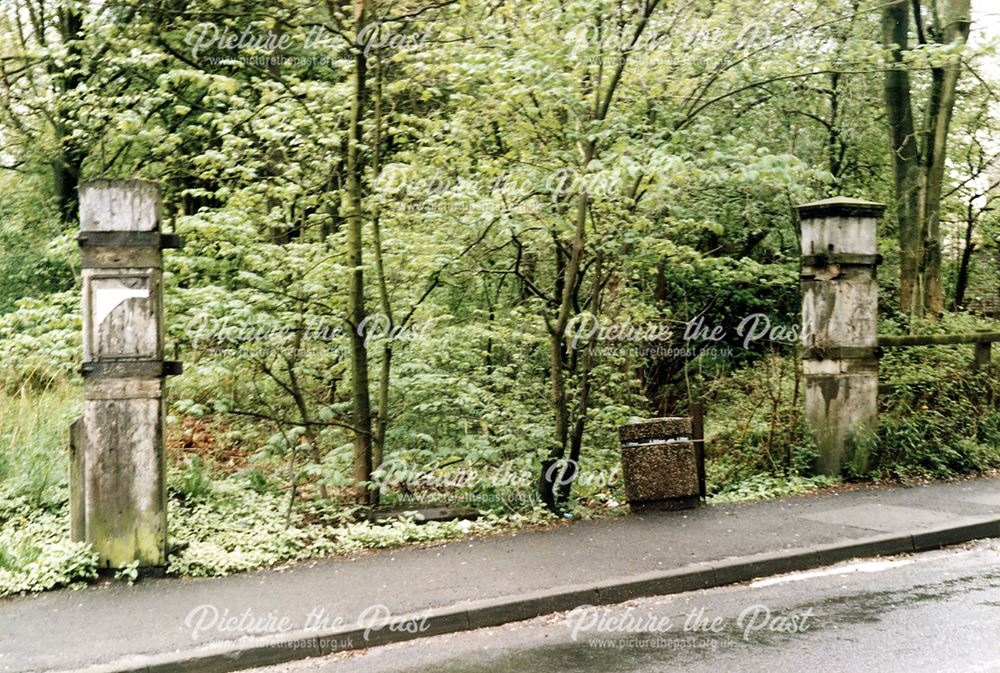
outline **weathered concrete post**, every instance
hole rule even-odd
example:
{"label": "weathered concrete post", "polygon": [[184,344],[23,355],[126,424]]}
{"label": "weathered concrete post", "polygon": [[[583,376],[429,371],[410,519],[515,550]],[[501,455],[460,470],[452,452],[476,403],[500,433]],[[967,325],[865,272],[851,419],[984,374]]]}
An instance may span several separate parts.
{"label": "weathered concrete post", "polygon": [[80,189],[80,206],[83,291],[83,346],[84,408],[71,433],[71,532],[73,539],[91,543],[99,555],[101,568],[120,568],[137,560],[141,566],[163,566],[166,560],[166,491],[165,487],[163,377],[180,371],[179,364],[163,361],[162,248],[179,246],[176,237],[159,233],[160,193],[157,184],[136,180],[86,182]]}
{"label": "weathered concrete post", "polygon": [[805,379],[805,417],[819,450],[818,471],[823,474],[840,475],[845,462],[850,460],[857,472],[867,471],[867,453],[853,451],[852,438],[865,430],[874,430],[877,419],[878,364],[879,357],[877,323],[878,293],[876,271],[881,259],[877,254],[877,222],[886,208],[881,204],[846,198],[833,198],[800,206],[802,258],[801,262],[803,371]]}

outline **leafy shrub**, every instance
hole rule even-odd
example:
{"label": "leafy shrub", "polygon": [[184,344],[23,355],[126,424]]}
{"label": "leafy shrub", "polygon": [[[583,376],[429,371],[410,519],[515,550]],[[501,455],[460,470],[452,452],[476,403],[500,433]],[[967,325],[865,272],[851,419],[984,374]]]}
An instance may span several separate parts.
{"label": "leafy shrub", "polygon": [[274,564],[295,558],[305,543],[305,534],[298,528],[288,525],[287,500],[272,494],[259,494],[235,480],[218,480],[205,497],[191,502],[172,501],[168,510],[168,524],[171,544],[182,543],[183,549],[169,559],[168,573],[193,576],[223,575]]}
{"label": "leafy shrub", "polygon": [[840,479],[835,477],[823,476],[804,477],[796,475],[789,476],[760,473],[735,482],[728,483],[713,493],[709,499],[710,503],[721,503],[748,500],[758,500],[807,493],[817,490],[830,487],[840,483]]}
{"label": "leafy shrub", "polygon": [[211,467],[201,456],[196,454],[185,461],[184,465],[180,468],[169,482],[175,492],[184,501],[194,501],[203,500],[211,493],[212,487]]}
{"label": "leafy shrub", "polygon": [[73,585],[93,579],[97,576],[97,555],[88,544],[68,540],[68,510],[63,506],[55,510],[40,510],[23,507],[17,512],[6,507],[0,511],[0,590],[0,596],[28,592],[41,591],[61,586]]}
{"label": "leafy shrub", "polygon": [[5,172],[0,177],[0,254],[0,315],[15,309],[18,301],[26,297],[39,297],[68,290],[74,286],[74,268],[77,262],[77,247],[71,236],[67,234],[46,193],[48,187],[44,176]]}
{"label": "leafy shrub", "polygon": [[73,379],[81,356],[81,327],[78,292],[65,292],[49,295],[40,299],[26,298],[16,301],[16,310],[0,315],[0,387],[16,389],[26,386],[45,387],[57,382]]}
{"label": "leafy shrub", "polygon": [[[869,447],[871,478],[907,480],[933,478],[948,478],[963,474],[982,472],[1000,467],[1000,380],[995,363],[992,369],[976,373],[971,370],[972,346],[962,345],[888,349],[881,363],[881,381],[895,386],[880,399],[879,428]],[[923,334],[970,332],[989,327],[989,323],[964,315],[948,315],[938,324],[919,324],[913,331]],[[888,322],[884,331],[906,327],[896,322]]]}
{"label": "leafy shrub", "polygon": [[69,423],[79,411],[78,388],[62,385],[39,391],[24,389],[12,395],[0,389],[0,596],[70,585],[96,577],[97,559],[90,545],[69,541],[68,492],[66,486],[66,447]]}
{"label": "leafy shrub", "polygon": [[195,504],[172,502],[168,513],[171,542],[182,548],[169,559],[168,573],[189,576],[207,576],[222,575],[269,566],[292,560],[320,557],[371,548],[385,548],[416,542],[442,541],[505,528],[513,528],[547,519],[551,516],[543,511],[503,516],[488,515],[476,521],[419,522],[401,519],[380,525],[366,521],[346,523],[343,519],[326,520],[316,517],[317,511],[288,512],[288,498],[271,493],[259,493],[246,487],[241,478],[217,479],[209,497]]}
{"label": "leafy shrub", "polygon": [[803,386],[797,356],[793,353],[788,355],[771,354],[754,363],[712,383],[707,389],[706,420],[706,443],[707,459],[716,477],[715,487],[722,490],[753,475],[762,474],[813,474],[816,450],[803,420],[801,411]]}

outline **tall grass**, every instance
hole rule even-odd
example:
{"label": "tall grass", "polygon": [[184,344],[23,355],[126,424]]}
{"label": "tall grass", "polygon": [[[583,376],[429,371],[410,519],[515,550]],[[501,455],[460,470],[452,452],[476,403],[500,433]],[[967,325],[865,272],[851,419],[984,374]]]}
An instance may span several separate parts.
{"label": "tall grass", "polygon": [[97,556],[87,543],[69,541],[68,491],[67,482],[69,425],[81,409],[81,396],[79,386],[62,382],[43,388],[26,385],[18,389],[0,388],[0,596],[42,590],[87,581],[96,576]]}
{"label": "tall grass", "polygon": [[34,507],[51,507],[64,502],[67,494],[68,441],[70,424],[79,413],[81,406],[81,395],[79,386],[63,382],[42,389],[26,386],[13,390],[0,388],[0,501],[15,502]]}

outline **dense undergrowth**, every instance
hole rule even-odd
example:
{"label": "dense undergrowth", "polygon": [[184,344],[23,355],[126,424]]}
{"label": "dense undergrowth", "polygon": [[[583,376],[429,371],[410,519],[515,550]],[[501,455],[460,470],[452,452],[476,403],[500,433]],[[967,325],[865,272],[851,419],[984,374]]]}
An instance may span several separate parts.
{"label": "dense undergrowth", "polygon": [[[411,451],[390,458],[379,475],[385,505],[402,509],[432,502],[474,508],[482,515],[475,521],[421,522],[412,517],[381,524],[365,519],[335,478],[326,479],[322,496],[323,470],[315,467],[296,475],[292,493],[287,455],[273,446],[274,438],[259,422],[193,408],[191,402],[180,400],[169,419],[169,527],[172,548],[168,573],[189,576],[220,575],[288,562],[406,544],[435,542],[556,521],[534,496],[535,455],[507,459],[479,447],[462,455],[453,452]],[[883,380],[894,387],[880,398],[880,425],[877,434],[857,440],[845,477],[852,481],[908,481],[951,478],[1000,468],[1000,384],[995,369],[972,372],[970,348],[957,346],[888,350],[882,362]],[[96,578],[96,557],[86,545],[69,541],[65,451],[69,421],[79,412],[79,384],[53,378],[44,387],[27,382],[0,395],[0,595],[72,585]],[[800,415],[802,388],[795,351],[769,354],[706,387],[709,502],[717,503],[800,494],[838,485],[840,480],[814,474],[815,452]],[[589,447],[570,516],[585,517],[625,512],[616,445],[608,440],[603,448]],[[920,332],[970,331],[984,324],[968,317],[950,317],[938,326],[920,325]],[[905,327],[886,321],[884,332],[899,331]],[[856,471],[865,456],[869,471]],[[326,463],[330,471],[344,468],[335,462]]]}

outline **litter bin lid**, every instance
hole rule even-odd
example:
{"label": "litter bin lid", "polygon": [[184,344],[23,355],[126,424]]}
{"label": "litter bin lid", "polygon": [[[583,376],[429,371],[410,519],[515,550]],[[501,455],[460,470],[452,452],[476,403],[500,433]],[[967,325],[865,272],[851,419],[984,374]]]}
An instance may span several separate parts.
{"label": "litter bin lid", "polygon": [[633,420],[626,424],[619,427],[619,435],[621,443],[628,443],[640,441],[676,439],[682,437],[690,438],[692,434],[692,422],[690,417],[662,417],[658,418]]}

